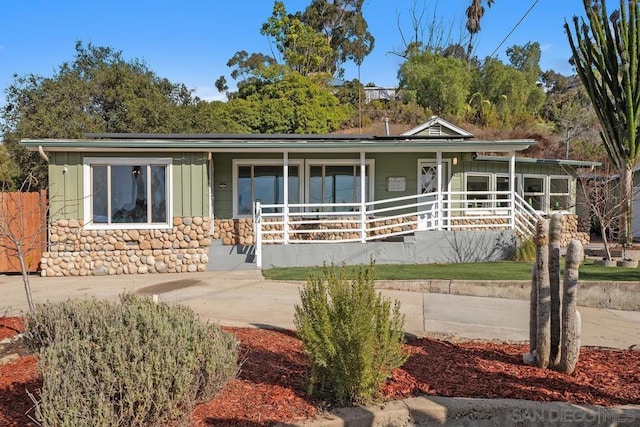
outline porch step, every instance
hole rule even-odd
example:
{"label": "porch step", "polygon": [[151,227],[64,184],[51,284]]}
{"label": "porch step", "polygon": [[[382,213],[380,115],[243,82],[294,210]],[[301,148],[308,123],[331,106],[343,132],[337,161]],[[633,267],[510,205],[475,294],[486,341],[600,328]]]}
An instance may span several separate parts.
{"label": "porch step", "polygon": [[224,245],[219,241],[214,241],[210,247],[209,256],[209,261],[207,267],[207,271],[213,271],[252,270],[256,269],[255,262],[255,249],[253,245]]}

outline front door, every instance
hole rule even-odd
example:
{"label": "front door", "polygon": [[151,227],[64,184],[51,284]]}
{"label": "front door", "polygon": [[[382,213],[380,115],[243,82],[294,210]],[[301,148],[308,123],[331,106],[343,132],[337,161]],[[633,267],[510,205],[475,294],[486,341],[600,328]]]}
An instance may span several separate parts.
{"label": "front door", "polygon": [[448,174],[448,164],[443,161],[442,166],[442,183],[438,183],[437,164],[436,160],[420,160],[418,165],[419,175],[418,201],[420,204],[418,208],[418,230],[430,230],[437,229],[438,225],[439,212],[438,205],[438,189],[446,191],[446,185]]}

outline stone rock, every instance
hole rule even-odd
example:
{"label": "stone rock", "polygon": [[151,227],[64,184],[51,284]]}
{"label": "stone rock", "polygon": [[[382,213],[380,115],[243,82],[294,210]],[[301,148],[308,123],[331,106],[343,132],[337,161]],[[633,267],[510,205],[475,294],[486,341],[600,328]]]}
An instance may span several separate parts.
{"label": "stone rock", "polygon": [[163,262],[156,262],[154,265],[155,271],[159,273],[167,273],[168,269],[168,265]]}
{"label": "stone rock", "polygon": [[103,265],[99,265],[101,266],[97,266],[92,272],[94,276],[105,276],[109,274],[109,271],[107,267]]}

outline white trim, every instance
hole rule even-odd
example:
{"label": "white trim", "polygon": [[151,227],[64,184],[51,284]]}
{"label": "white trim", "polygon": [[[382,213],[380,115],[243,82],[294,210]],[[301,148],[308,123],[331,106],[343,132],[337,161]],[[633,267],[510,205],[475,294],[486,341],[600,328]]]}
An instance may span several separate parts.
{"label": "white trim", "polygon": [[[173,181],[172,177],[173,159],[164,157],[155,158],[139,157],[131,157],[127,158],[119,157],[84,157],[83,162],[83,212],[84,228],[90,230],[116,230],[123,229],[127,230],[136,229],[171,229],[173,226]],[[91,204],[92,199],[91,194],[91,165],[97,165],[116,166],[129,165],[133,164],[142,166],[157,165],[162,165],[166,166],[166,179],[167,183],[166,187],[167,221],[164,223],[118,223],[106,224],[93,222],[91,216],[92,209]],[[147,184],[147,191],[151,184],[149,180]]]}
{"label": "white trim", "polygon": [[[354,159],[306,159],[305,162],[304,199],[305,203],[309,203],[310,175],[310,170],[311,166],[351,166],[358,167],[360,164],[360,158]],[[367,190],[368,200],[373,202],[374,198],[375,178],[375,159],[366,159],[365,164],[369,171],[368,175],[369,179],[369,182]]]}
{"label": "white trim", "polygon": [[[283,159],[232,159],[232,215],[234,219],[241,218],[250,218],[254,214],[239,215],[237,203],[238,195],[238,168],[241,166],[280,166],[284,168],[284,163]],[[289,168],[292,166],[298,166],[298,178],[300,183],[304,181],[302,176],[304,163],[302,159],[297,159],[293,160],[289,159],[288,164]],[[303,192],[302,185],[299,185],[299,200],[302,200]]]}
{"label": "white trim", "polygon": [[[426,163],[431,163],[437,166],[436,158],[417,158],[417,167],[416,184],[417,182],[416,190],[416,194],[419,195],[421,194],[421,164]],[[449,192],[450,191],[452,171],[451,168],[451,158],[442,158],[442,164],[445,165],[446,163],[447,172],[446,176],[443,176],[443,179],[446,180],[446,189],[442,190],[442,183],[439,184],[440,190],[441,191]]]}

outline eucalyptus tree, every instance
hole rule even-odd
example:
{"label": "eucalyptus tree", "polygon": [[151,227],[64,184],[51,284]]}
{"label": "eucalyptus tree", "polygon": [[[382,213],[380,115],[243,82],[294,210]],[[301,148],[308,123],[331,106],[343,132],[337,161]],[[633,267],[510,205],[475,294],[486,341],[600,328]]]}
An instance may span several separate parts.
{"label": "eucalyptus tree", "polygon": [[368,30],[368,25],[363,14],[363,6],[364,0],[312,0],[310,5],[303,12],[296,15],[304,24],[308,25],[326,38],[333,52],[333,60],[329,72],[335,75],[342,76],[344,71],[341,66],[347,62],[352,61],[359,67],[366,56],[372,52],[375,42],[373,35]]}
{"label": "eucalyptus tree", "polygon": [[285,64],[302,75],[321,72],[332,72],[335,56],[327,38],[310,26],[302,22],[302,20],[294,15],[288,14],[282,1],[275,1],[272,14],[263,25],[261,29],[261,34],[272,38],[276,48],[280,53]]}
{"label": "eucalyptus tree", "polygon": [[583,0],[587,21],[574,15],[572,27],[566,21],[564,26],[573,56],[572,61],[583,85],[593,105],[601,125],[601,139],[609,157],[620,175],[621,183],[620,197],[627,201],[620,220],[623,242],[629,244],[632,240],[632,195],[634,170],[640,156],[640,133],[638,128],[640,113],[640,75],[638,71],[640,63],[640,17],[638,13],[638,2],[631,0],[620,0],[619,8],[608,14],[605,0]]}
{"label": "eucalyptus tree", "polygon": [[108,47],[92,46],[77,42],[73,61],[62,63],[51,77],[30,74],[15,77],[13,82],[6,91],[6,103],[0,113],[3,119],[2,132],[5,146],[11,157],[20,167],[20,173],[14,178],[17,183],[23,182],[28,174],[33,174],[37,180],[37,186],[42,189],[47,187],[47,167],[37,153],[29,152],[18,144],[21,138],[77,138],[86,133],[99,132],[131,132],[168,133],[186,131],[182,108],[193,102],[192,93],[182,84],[176,84],[158,76],[144,63],[138,60],[125,60],[121,52]]}

